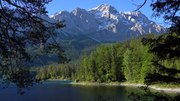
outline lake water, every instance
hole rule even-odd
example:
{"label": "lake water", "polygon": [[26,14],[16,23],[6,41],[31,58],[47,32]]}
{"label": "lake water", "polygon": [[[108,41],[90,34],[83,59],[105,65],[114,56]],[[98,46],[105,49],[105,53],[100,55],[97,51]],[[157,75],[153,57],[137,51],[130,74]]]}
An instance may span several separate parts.
{"label": "lake water", "polygon": [[[168,94],[162,95],[164,94],[155,92],[153,93],[145,93],[145,91],[139,88],[131,87],[122,87],[102,86],[79,86],[71,85],[66,82],[58,81],[50,81],[42,84],[39,84],[32,87],[28,90],[26,90],[25,94],[21,95],[17,93],[17,89],[15,87],[11,87],[4,89],[3,90],[1,86],[0,93],[0,101],[131,101],[134,99],[146,99],[142,101],[153,101],[157,100],[156,97],[160,99],[167,99],[166,97],[172,96],[177,98],[176,99],[180,98],[176,96],[180,94]],[[160,95],[160,96],[158,95],[159,93]],[[158,97],[156,96],[157,94],[158,96]]]}

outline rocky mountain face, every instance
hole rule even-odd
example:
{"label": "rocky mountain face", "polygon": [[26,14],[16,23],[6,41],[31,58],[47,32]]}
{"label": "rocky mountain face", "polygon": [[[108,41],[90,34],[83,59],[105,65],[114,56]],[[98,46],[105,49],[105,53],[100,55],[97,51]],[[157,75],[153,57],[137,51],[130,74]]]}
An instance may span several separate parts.
{"label": "rocky mountain face", "polygon": [[82,36],[82,35],[90,38],[98,42],[110,42],[121,41],[129,39],[133,37],[134,37],[146,34],[152,33],[156,34],[164,32],[166,29],[162,26],[150,20],[143,14],[139,11],[125,12],[118,12],[115,8],[110,5],[104,4],[101,5],[95,8],[93,8],[87,11],[87,10],[79,8],[74,9],[72,12],[62,11],[51,16],[50,18],[56,20],[65,21],[66,27],[58,31],[63,34],[64,37],[73,36]]}

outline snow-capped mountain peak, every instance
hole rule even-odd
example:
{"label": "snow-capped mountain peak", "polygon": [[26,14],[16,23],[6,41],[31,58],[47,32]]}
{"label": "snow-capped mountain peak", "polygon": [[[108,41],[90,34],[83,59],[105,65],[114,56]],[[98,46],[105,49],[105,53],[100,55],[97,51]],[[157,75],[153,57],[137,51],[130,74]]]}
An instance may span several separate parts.
{"label": "snow-capped mountain peak", "polygon": [[95,8],[91,9],[92,10],[96,10],[97,11],[110,13],[115,14],[113,13],[118,13],[118,11],[112,6],[108,4],[103,4]]}
{"label": "snow-capped mountain peak", "polygon": [[68,35],[78,35],[82,34],[97,40],[102,41],[120,41],[128,39],[137,36],[145,34],[152,33],[156,34],[164,32],[166,29],[162,26],[150,20],[143,14],[139,11],[123,12],[119,12],[112,6],[107,4],[103,4],[99,6],[98,6],[87,11],[87,10],[81,8],[77,8],[75,9],[71,12],[64,11],[57,13],[51,17],[56,20],[64,20],[67,27],[63,28],[62,32]]}
{"label": "snow-capped mountain peak", "polygon": [[136,16],[138,16],[142,14],[140,11],[130,11],[128,12],[124,12],[124,14]]}
{"label": "snow-capped mountain peak", "polygon": [[87,11],[85,9],[77,8],[75,9],[71,12],[71,13],[75,15],[81,14],[82,13],[86,13]]}

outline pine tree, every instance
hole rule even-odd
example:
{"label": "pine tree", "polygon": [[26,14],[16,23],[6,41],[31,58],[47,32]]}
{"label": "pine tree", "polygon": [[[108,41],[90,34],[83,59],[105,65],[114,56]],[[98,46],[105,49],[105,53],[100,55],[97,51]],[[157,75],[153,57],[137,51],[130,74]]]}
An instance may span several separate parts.
{"label": "pine tree", "polygon": [[144,44],[149,46],[150,48],[150,52],[151,52],[156,55],[155,56],[152,62],[153,64],[159,72],[154,74],[149,73],[145,80],[147,84],[151,84],[152,83],[161,81],[162,82],[168,82],[180,83],[180,78],[174,75],[178,75],[180,72],[177,68],[173,68],[167,67],[161,63],[163,62],[161,61],[173,59],[175,58],[179,60],[180,58],[180,26],[180,16],[178,15],[180,8],[180,1],[178,0],[155,0],[151,5],[154,12],[154,16],[163,16],[165,20],[169,22],[171,26],[167,32],[167,33],[160,36],[156,38],[144,38],[142,41]]}

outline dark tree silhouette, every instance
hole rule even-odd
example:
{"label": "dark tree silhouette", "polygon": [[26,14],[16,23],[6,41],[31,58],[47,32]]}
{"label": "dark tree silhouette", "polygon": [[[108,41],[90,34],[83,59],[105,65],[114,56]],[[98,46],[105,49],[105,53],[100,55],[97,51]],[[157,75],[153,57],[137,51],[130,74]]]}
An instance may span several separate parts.
{"label": "dark tree silhouette", "polygon": [[42,53],[43,52],[51,52],[51,50],[56,50],[57,53],[60,59],[60,62],[67,62],[68,60],[65,56],[63,49],[60,46],[55,40],[54,38],[56,34],[56,30],[55,29],[64,27],[64,26],[63,22],[57,21],[51,21],[46,18],[48,18],[46,14],[47,12],[45,6],[47,4],[52,0],[0,0],[0,73],[5,81],[10,81],[16,84],[17,86],[22,88],[27,86],[34,82],[34,78],[30,76],[30,72],[26,69],[23,68],[26,67],[26,62],[31,61],[32,59],[32,52],[27,49],[31,48],[36,49],[40,49]]}
{"label": "dark tree silhouette", "polygon": [[178,69],[175,67],[173,69],[169,69],[169,68],[161,64],[161,61],[171,59],[180,59],[180,15],[179,17],[180,11],[180,1],[178,0],[155,0],[151,5],[153,11],[154,11],[153,15],[156,17],[159,16],[163,16],[164,20],[169,22],[170,26],[170,28],[166,31],[168,32],[156,38],[143,38],[142,42],[150,47],[150,52],[154,53],[156,57],[154,57],[153,63],[157,68],[159,72],[160,73],[150,74],[146,77],[146,83],[149,84],[160,81],[165,82],[169,82],[180,83],[180,77],[179,79],[177,75],[180,73],[180,70],[176,70]]}

